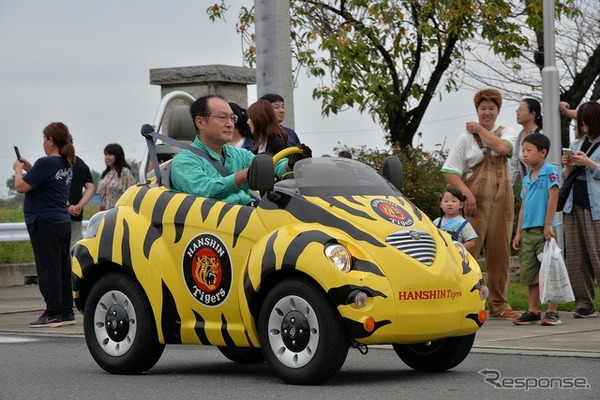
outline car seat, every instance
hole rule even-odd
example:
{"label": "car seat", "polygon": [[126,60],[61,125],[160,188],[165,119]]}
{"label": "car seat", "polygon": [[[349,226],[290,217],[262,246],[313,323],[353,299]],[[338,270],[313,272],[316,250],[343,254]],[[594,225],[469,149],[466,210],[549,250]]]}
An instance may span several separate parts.
{"label": "car seat", "polygon": [[[166,133],[169,137],[184,143],[192,143],[197,134],[189,111],[190,107],[186,105],[175,105],[169,115]],[[167,188],[171,188],[170,174],[171,166],[171,159],[160,164],[161,178],[162,184]],[[156,144],[156,152],[159,157],[166,155],[171,158],[180,151],[180,149],[170,145],[162,143]],[[148,174],[149,177],[154,176],[154,172],[150,171]]]}
{"label": "car seat", "polygon": [[197,135],[197,132],[190,114],[190,107],[186,105],[175,105],[168,117],[167,135],[173,139],[187,143],[191,143]]}

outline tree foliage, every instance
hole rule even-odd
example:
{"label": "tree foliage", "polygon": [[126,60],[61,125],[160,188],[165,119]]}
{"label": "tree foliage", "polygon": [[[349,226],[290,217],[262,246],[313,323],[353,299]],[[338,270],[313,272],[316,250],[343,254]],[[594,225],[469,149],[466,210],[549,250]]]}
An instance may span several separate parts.
{"label": "tree foliage", "polygon": [[[561,100],[567,102],[574,108],[586,98],[593,100],[600,100],[600,2],[596,0],[575,0],[566,3],[560,18],[555,22],[555,38],[556,66],[559,73],[559,86]],[[526,97],[536,97],[541,99],[542,89],[542,70],[544,66],[544,46],[541,2],[537,0],[523,0],[521,21],[523,36],[527,41],[522,56],[509,60],[504,60],[490,53],[482,42],[475,43],[474,50],[463,63],[479,66],[465,70],[465,85],[476,87],[482,84],[495,87],[504,92],[507,97],[517,100]],[[569,140],[569,119],[563,119],[562,139],[563,147],[567,145]]]}
{"label": "tree foliage", "polygon": [[[462,60],[469,51],[473,38],[485,44],[489,50],[505,59],[522,58],[529,40],[521,34],[523,11],[515,6],[515,0],[340,0],[336,1],[290,0],[292,51],[297,67],[305,68],[309,75],[319,78],[321,83],[313,90],[313,97],[322,101],[323,115],[335,114],[349,106],[357,106],[359,110],[368,112],[386,131],[388,141],[403,148],[410,146],[431,100],[442,90],[453,91],[459,87],[460,69],[449,69],[453,62]],[[235,27],[243,38],[245,59],[251,67],[255,60],[253,7],[242,7]],[[224,19],[228,9],[227,0],[223,0],[208,7],[207,12],[211,20]],[[557,1],[559,15],[563,10],[562,2],[570,3],[574,0]],[[540,14],[533,13],[529,23],[534,23]],[[543,0],[529,0],[539,5]]]}
{"label": "tree foliage", "polygon": [[6,186],[8,190],[7,194],[8,198],[18,198],[22,199],[23,195],[16,192],[15,187],[15,177],[14,175],[12,176],[6,180]]}
{"label": "tree foliage", "polygon": [[439,198],[447,184],[444,178],[439,172],[447,156],[447,150],[437,150],[429,152],[424,149],[422,144],[412,147],[406,148],[402,151],[394,147],[391,152],[368,148],[364,146],[357,148],[350,148],[340,144],[334,151],[347,151],[351,153],[353,159],[356,159],[376,170],[381,171],[384,160],[391,155],[399,156],[403,169],[403,182],[402,193],[422,210],[429,218],[434,219],[440,215]]}

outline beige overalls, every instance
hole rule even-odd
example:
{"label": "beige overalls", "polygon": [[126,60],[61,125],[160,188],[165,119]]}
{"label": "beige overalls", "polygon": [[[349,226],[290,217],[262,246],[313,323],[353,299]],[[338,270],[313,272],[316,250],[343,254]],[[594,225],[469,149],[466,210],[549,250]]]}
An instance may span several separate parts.
{"label": "beige overalls", "polygon": [[[466,218],[473,227],[478,236],[475,240],[475,247],[471,253],[477,258],[483,248],[486,262],[487,282],[490,291],[488,301],[488,307],[491,315],[496,316],[506,310],[510,310],[510,306],[507,301],[506,292],[509,266],[510,246],[514,215],[514,196],[510,179],[508,160],[505,155],[492,155],[489,147],[483,147],[479,137],[476,137],[484,153],[484,158],[473,170],[473,174],[465,182],[466,186],[471,190],[477,202],[477,215],[467,215]],[[493,134],[499,136],[504,127],[499,127]]]}

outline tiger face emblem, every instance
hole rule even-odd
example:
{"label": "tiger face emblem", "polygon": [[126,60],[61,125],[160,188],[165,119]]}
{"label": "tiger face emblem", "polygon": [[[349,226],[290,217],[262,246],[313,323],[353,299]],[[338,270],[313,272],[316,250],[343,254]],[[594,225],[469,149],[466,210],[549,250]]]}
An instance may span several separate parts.
{"label": "tiger face emblem", "polygon": [[217,265],[217,258],[204,255],[196,257],[196,262],[195,275],[198,281],[202,283],[206,288],[210,290],[214,290],[216,283],[219,279],[219,269]]}
{"label": "tiger face emblem", "polygon": [[393,207],[387,204],[382,204],[381,206],[381,210],[386,214],[389,216],[397,218],[401,218],[402,216],[401,212],[395,207]]}
{"label": "tiger face emblem", "polygon": [[187,246],[183,259],[183,274],[187,288],[191,295],[198,301],[204,305],[211,306],[215,306],[221,304],[228,296],[231,289],[232,279],[232,271],[231,262],[228,250],[219,238],[211,234],[203,234],[193,238]]}
{"label": "tiger face emblem", "polygon": [[407,227],[412,226],[414,223],[412,216],[406,211],[398,205],[388,200],[384,199],[375,199],[370,202],[371,207],[379,216],[392,223],[400,226]]}

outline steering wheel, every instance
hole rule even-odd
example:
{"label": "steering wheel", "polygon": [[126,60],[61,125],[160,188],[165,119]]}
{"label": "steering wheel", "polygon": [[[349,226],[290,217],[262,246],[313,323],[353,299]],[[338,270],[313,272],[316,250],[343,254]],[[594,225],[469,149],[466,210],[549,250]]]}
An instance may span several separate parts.
{"label": "steering wheel", "polygon": [[[284,158],[294,154],[303,154],[303,149],[299,146],[292,146],[282,150],[273,156],[273,161],[275,165]],[[288,171],[276,180],[281,180],[288,179],[293,177],[293,171]]]}
{"label": "steering wheel", "polygon": [[282,150],[273,156],[273,161],[275,166],[281,159],[293,154],[302,154],[303,152],[302,148],[298,146],[292,146]]}

